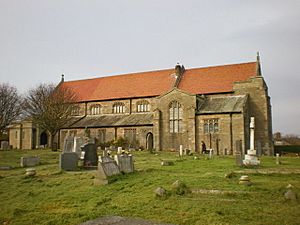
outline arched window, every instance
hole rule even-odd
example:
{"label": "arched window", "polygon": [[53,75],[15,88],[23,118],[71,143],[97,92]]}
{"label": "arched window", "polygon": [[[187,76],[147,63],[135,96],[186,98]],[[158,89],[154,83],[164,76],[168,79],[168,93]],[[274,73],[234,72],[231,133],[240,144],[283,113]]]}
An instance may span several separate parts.
{"label": "arched window", "polygon": [[113,113],[119,114],[120,113],[125,113],[125,104],[121,102],[117,102],[113,104]]}
{"label": "arched window", "polygon": [[72,106],[71,111],[71,115],[74,116],[78,116],[80,113],[80,107],[78,106]]}
{"label": "arched window", "polygon": [[150,105],[148,101],[144,100],[137,102],[137,112],[149,112],[150,110]]}
{"label": "arched window", "polygon": [[170,133],[181,133],[182,131],[182,123],[183,111],[182,106],[176,101],[174,101],[170,103],[169,108],[169,117],[170,129]]}
{"label": "arched window", "polygon": [[93,115],[97,115],[101,114],[101,105],[99,104],[95,104],[91,106],[90,109],[90,114]]}

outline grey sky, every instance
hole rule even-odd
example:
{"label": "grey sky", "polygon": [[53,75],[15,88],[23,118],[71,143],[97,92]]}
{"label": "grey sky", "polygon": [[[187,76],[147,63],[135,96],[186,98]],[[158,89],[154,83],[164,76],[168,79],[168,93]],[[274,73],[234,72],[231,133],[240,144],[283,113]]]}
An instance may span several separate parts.
{"label": "grey sky", "polygon": [[187,68],[245,62],[256,60],[256,52],[260,50],[263,74],[268,85],[273,107],[273,131],[280,131],[286,134],[300,134],[300,77],[300,1],[296,0],[253,0],[249,1],[233,0],[194,0],[177,1],[173,0],[122,0],[118,1],[74,0],[0,0],[0,82],[7,82],[16,86],[22,93],[42,82],[59,82],[63,72],[66,80],[83,79],[102,76],[160,69],[171,68],[178,62],[182,63]]}

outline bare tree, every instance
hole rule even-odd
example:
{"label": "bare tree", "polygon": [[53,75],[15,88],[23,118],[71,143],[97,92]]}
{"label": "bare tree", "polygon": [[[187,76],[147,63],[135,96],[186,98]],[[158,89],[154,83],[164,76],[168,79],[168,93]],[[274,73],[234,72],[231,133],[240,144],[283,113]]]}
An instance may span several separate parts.
{"label": "bare tree", "polygon": [[71,110],[73,105],[76,101],[76,96],[74,92],[70,89],[62,85],[56,86],[52,84],[40,84],[37,88],[29,90],[28,95],[26,96],[24,104],[27,115],[41,128],[49,132],[51,136],[51,149],[54,150],[54,138],[61,128],[65,126],[72,118],[71,114]]}
{"label": "bare tree", "polygon": [[18,93],[17,89],[15,87],[11,86],[8,84],[0,84],[0,135],[4,132],[9,124],[18,118],[21,113],[21,101],[22,103],[21,97]]}

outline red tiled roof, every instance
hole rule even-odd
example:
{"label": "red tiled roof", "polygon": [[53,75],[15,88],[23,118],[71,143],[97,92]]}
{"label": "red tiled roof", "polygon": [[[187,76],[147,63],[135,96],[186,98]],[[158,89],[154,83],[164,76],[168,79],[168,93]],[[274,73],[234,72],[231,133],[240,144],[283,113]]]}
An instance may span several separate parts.
{"label": "red tiled roof", "polygon": [[[106,100],[111,99],[157,96],[169,91],[173,87],[175,80],[174,69],[163,70],[137,73],[114,76],[103,77],[99,78],[64,82],[62,85],[73,89],[77,94],[80,102],[81,101]],[[256,76],[256,62],[249,63],[237,64],[204,68],[186,69],[180,82],[178,88],[193,94],[201,94],[227,92],[232,91],[233,86],[233,82],[247,80],[251,77]]]}
{"label": "red tiled roof", "polygon": [[257,62],[252,62],[248,63],[236,64],[229,65],[210,67],[203,68],[189,69],[185,71],[181,80],[178,87],[180,89],[193,94],[201,94],[216,93],[229,92],[233,91],[233,83],[235,82],[248,80],[251,76],[252,77],[256,76],[256,70]]}

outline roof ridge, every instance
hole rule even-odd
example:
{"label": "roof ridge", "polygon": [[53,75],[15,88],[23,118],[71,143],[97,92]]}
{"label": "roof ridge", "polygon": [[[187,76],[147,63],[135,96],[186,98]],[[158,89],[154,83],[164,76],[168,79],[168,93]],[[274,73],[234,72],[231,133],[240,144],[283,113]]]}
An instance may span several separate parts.
{"label": "roof ridge", "polygon": [[[73,82],[75,82],[89,80],[93,80],[109,78],[116,77],[124,76],[141,75],[147,73],[152,73],[161,72],[165,71],[165,72],[170,70],[170,71],[174,70],[173,68],[169,68],[169,69],[148,70],[147,71],[135,72],[131,73],[119,74],[109,75],[92,78],[82,79],[73,80],[67,81],[63,81],[68,83]],[[185,69],[185,71],[189,71],[193,70],[204,69],[216,68],[233,66],[249,64],[257,63],[256,61],[250,62],[239,63],[220,65],[215,65],[211,66],[199,67]]]}
{"label": "roof ridge", "polygon": [[68,83],[71,82],[75,82],[89,80],[95,80],[104,78],[108,78],[124,76],[138,75],[148,73],[164,72],[164,71],[166,72],[170,70],[171,71],[175,69],[171,68],[173,69],[169,68],[171,69],[152,70],[139,72],[128,73],[122,74],[118,74],[103,76],[93,78],[81,79],[76,80],[64,81],[65,83],[68,82]]}
{"label": "roof ridge", "polygon": [[232,64],[216,65],[208,66],[204,67],[190,68],[185,70],[187,71],[201,69],[208,69],[222,67],[238,66],[239,65],[254,64],[255,62],[255,64],[258,62],[254,61],[250,61],[252,62],[237,63]]}

